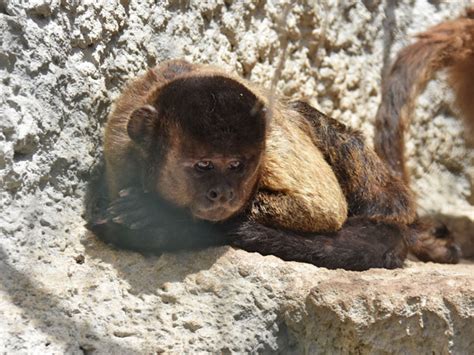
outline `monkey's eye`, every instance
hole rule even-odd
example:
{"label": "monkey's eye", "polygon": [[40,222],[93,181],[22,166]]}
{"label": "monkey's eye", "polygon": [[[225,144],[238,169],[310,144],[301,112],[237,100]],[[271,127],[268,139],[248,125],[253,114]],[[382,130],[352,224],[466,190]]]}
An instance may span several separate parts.
{"label": "monkey's eye", "polygon": [[241,161],[236,160],[231,162],[230,162],[228,166],[230,170],[239,170],[243,165]]}
{"label": "monkey's eye", "polygon": [[203,160],[204,161],[200,161],[195,164],[194,167],[196,170],[203,171],[212,170],[214,167],[211,161],[207,161]]}

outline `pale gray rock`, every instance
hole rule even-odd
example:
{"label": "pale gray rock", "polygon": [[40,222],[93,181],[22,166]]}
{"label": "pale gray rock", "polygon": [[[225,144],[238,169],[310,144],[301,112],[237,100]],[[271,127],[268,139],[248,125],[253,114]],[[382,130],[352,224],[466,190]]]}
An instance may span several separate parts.
{"label": "pale gray rock", "polygon": [[[312,1],[294,3],[283,26],[279,20],[288,1],[118,1],[0,0],[0,353],[152,353],[156,352],[407,353],[473,353],[473,265],[447,266],[410,262],[404,270],[355,273],[328,270],[224,248],[146,258],[138,254],[118,251],[97,241],[83,229],[82,200],[91,168],[100,156],[104,122],[113,101],[126,81],[162,60],[177,57],[223,66],[267,87],[271,83],[280,54],[281,38],[289,38],[288,54],[277,89],[288,96],[308,99],[320,109],[372,136],[372,125],[380,98],[381,74],[400,47],[411,42],[413,34],[445,19],[455,17],[467,3],[430,1]],[[467,254],[474,253],[473,236],[473,149],[468,147],[442,77],[421,96],[410,133],[408,152],[414,187],[420,197],[420,212],[439,216],[455,230]]]}
{"label": "pale gray rock", "polygon": [[166,352],[175,353],[189,352],[318,353],[342,354],[403,353],[468,354],[474,347],[474,291],[473,266],[464,264],[452,266],[409,262],[403,270],[391,271],[376,269],[366,272],[331,271],[306,264],[282,261],[274,256],[265,257],[230,248],[212,248],[201,252],[168,254],[145,258],[135,253],[120,252],[104,246],[88,235],[84,240],[84,262],[66,249],[63,253],[68,256],[59,264],[55,257],[35,259],[35,266],[20,268],[15,260],[6,260],[2,250],[1,301],[2,320],[0,335],[4,348],[10,352],[37,353],[101,353],[113,354]]}

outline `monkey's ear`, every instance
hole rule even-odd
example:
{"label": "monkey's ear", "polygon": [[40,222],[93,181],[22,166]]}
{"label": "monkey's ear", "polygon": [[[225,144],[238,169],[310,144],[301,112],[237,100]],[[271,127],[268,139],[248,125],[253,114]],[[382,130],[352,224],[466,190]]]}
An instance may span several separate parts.
{"label": "monkey's ear", "polygon": [[127,129],[128,134],[132,140],[139,144],[144,144],[151,136],[153,132],[153,126],[157,123],[158,113],[154,107],[150,105],[145,105],[133,111],[128,122]]}

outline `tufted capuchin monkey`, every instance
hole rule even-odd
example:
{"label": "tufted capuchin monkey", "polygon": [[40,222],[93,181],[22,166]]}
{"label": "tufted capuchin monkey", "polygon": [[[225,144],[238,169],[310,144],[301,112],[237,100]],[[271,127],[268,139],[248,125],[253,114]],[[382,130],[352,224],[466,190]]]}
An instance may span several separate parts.
{"label": "tufted capuchin monkey", "polygon": [[425,229],[415,224],[415,208],[410,191],[400,179],[392,176],[376,154],[366,146],[360,134],[325,116],[306,103],[277,100],[271,107],[268,93],[239,78],[209,66],[192,64],[182,60],[174,60],[163,63],[129,84],[118,99],[107,123],[104,148],[105,162],[105,176],[102,182],[108,191],[104,204],[97,203],[87,226],[102,239],[119,246],[144,252],[156,252],[228,244],[252,251],[279,256],[285,260],[301,261],[324,267],[363,270],[372,267],[396,268],[402,266],[408,248],[421,250],[431,259],[455,263],[457,255],[450,245],[423,245]]}

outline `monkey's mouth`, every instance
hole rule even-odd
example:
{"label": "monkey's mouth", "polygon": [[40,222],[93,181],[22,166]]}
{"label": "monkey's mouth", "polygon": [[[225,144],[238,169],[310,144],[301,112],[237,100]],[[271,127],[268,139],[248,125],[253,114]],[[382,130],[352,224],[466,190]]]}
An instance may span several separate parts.
{"label": "monkey's mouth", "polygon": [[217,222],[225,220],[229,218],[236,213],[238,209],[222,206],[211,208],[210,209],[200,208],[193,208],[191,212],[192,212],[193,216],[197,218],[202,220],[206,220],[212,222]]}

